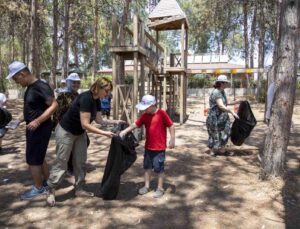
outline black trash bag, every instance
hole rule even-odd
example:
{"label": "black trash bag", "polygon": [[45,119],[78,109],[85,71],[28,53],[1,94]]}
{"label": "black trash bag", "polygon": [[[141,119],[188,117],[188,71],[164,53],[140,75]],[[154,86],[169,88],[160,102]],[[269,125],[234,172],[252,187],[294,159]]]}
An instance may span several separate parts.
{"label": "black trash bag", "polygon": [[[112,200],[116,198],[119,190],[120,180],[121,176],[135,161],[137,157],[135,149],[137,145],[137,141],[132,133],[128,133],[122,140],[119,136],[112,137],[110,148],[104,173],[101,184],[101,191],[103,199],[108,200]],[[124,129],[129,125],[126,124],[121,124],[114,128],[112,132],[117,132]]]}
{"label": "black trash bag", "polygon": [[231,130],[231,140],[233,144],[239,146],[243,144],[245,140],[250,134],[252,130],[255,126],[257,122],[254,116],[249,103],[248,101],[242,101],[240,104],[238,113],[239,119],[235,119],[235,120],[232,125]]}
{"label": "black trash bag", "polygon": [[4,108],[0,108],[0,129],[5,128],[6,125],[12,120],[12,116],[10,112]]}

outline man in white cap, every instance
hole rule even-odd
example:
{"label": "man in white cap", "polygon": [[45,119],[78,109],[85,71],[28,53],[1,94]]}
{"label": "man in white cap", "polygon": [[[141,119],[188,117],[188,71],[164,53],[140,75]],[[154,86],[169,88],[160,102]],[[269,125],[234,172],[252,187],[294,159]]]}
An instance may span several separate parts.
{"label": "man in white cap", "polygon": [[140,103],[135,106],[139,110],[145,111],[136,122],[124,130],[120,132],[120,137],[122,138],[129,132],[138,127],[145,126],[146,132],[146,137],[144,159],[145,179],[145,186],[138,190],[139,195],[144,195],[150,191],[150,184],[151,172],[153,169],[155,173],[158,174],[158,186],[155,192],[153,197],[158,198],[164,195],[164,191],[163,186],[164,170],[165,152],[166,148],[167,134],[166,128],[169,128],[170,136],[169,148],[174,148],[175,144],[175,129],[172,121],[168,115],[165,111],[157,108],[156,103],[155,97],[151,95],[144,95]]}
{"label": "man in white cap", "polygon": [[45,193],[45,187],[47,183],[42,181],[47,181],[49,174],[48,166],[45,160],[44,161],[52,129],[52,123],[50,118],[57,106],[53,91],[47,83],[45,83],[38,79],[32,74],[24,63],[17,61],[13,61],[8,68],[9,74],[6,79],[12,79],[23,87],[27,87],[24,97],[24,102],[23,117],[19,119],[26,122],[26,160],[34,182],[32,188],[21,195],[21,199],[28,200]]}

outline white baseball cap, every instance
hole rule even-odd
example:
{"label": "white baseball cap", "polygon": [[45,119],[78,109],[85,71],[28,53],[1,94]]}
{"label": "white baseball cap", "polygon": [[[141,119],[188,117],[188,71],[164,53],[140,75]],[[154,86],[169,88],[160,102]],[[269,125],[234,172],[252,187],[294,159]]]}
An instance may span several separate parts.
{"label": "white baseball cap", "polygon": [[6,79],[10,79],[19,72],[24,69],[28,67],[23,63],[19,61],[15,61],[13,62],[8,66],[8,70],[9,74],[6,78]]}
{"label": "white baseball cap", "polygon": [[149,107],[156,104],[156,101],[154,96],[150,95],[144,95],[142,98],[142,99],[140,103],[136,105],[136,108],[139,110],[145,110]]}
{"label": "white baseball cap", "polygon": [[76,73],[73,73],[69,74],[66,80],[77,81],[81,81],[81,80],[78,74]]}
{"label": "white baseball cap", "polygon": [[61,83],[66,83],[66,80],[65,79],[61,79],[60,82]]}
{"label": "white baseball cap", "polygon": [[219,75],[216,81],[214,82],[223,82],[230,83],[230,80],[229,82],[226,75]]}

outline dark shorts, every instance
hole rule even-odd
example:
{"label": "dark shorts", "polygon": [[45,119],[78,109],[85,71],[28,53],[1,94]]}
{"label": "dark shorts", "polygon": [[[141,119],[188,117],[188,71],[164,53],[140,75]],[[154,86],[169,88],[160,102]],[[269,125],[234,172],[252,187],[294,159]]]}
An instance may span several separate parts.
{"label": "dark shorts", "polygon": [[163,173],[164,171],[165,154],[165,150],[161,151],[157,151],[145,150],[144,155],[144,169],[153,169],[155,173]]}
{"label": "dark shorts", "polygon": [[47,121],[43,123],[36,130],[32,131],[26,129],[26,161],[28,165],[35,165],[33,166],[41,165],[43,164],[48,146],[49,140],[51,136],[52,128],[52,123],[51,121]]}
{"label": "dark shorts", "polygon": [[5,128],[1,128],[0,131],[0,139],[4,137],[7,131],[7,129]]}
{"label": "dark shorts", "polygon": [[101,111],[102,115],[110,116],[110,108],[102,108]]}

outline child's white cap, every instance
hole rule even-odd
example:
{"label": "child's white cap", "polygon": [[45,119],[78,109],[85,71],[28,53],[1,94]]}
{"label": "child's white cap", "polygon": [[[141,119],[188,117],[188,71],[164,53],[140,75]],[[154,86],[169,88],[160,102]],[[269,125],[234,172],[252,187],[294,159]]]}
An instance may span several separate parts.
{"label": "child's white cap", "polygon": [[150,95],[144,95],[142,98],[142,99],[140,103],[136,105],[136,108],[139,110],[145,110],[149,107],[156,104],[156,101],[154,96]]}

